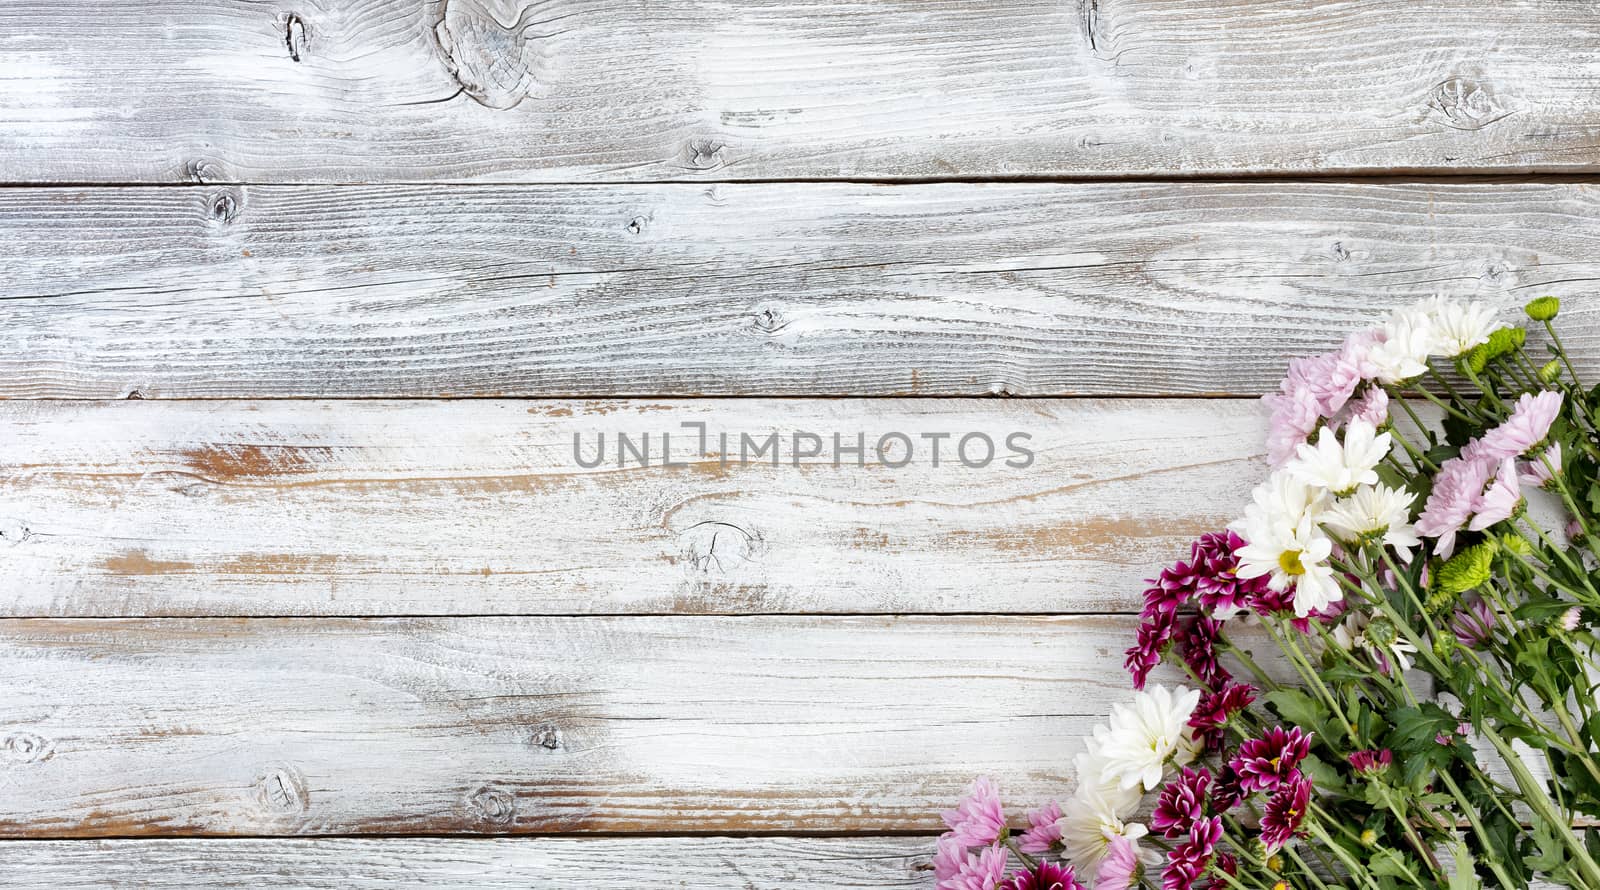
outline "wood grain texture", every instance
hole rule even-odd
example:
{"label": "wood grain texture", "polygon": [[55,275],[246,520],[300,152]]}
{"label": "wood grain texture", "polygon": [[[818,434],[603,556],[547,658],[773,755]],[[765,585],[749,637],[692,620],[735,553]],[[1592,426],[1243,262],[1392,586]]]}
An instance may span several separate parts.
{"label": "wood grain texture", "polygon": [[678,887],[699,890],[793,890],[797,888],[853,888],[857,890],[930,890],[932,837],[735,839],[719,838],[556,839],[536,838],[269,839],[26,841],[0,842],[0,888],[75,890],[115,887],[221,890],[228,888],[319,890],[396,890],[403,887],[436,890],[520,890],[557,887],[573,890],[616,890],[620,887]]}
{"label": "wood grain texture", "polygon": [[8,678],[0,750],[7,764],[0,790],[0,837],[419,833],[938,831],[938,811],[957,799],[974,774],[992,774],[1018,807],[1071,791],[1065,776],[1090,727],[1130,694],[1120,663],[1135,617],[595,617],[570,618],[0,620],[0,675]]}
{"label": "wood grain texture", "polygon": [[310,0],[292,5],[238,0],[27,0],[9,3],[0,32],[0,170],[9,181],[369,181],[471,179],[567,181],[1215,173],[1391,170],[1510,171],[1600,169],[1600,29],[1587,3],[1430,0],[1423,9],[1393,0],[1285,0],[1264,6],[1225,0],[1073,0],[834,2],[827,0],[676,0],[632,4],[609,0]]}
{"label": "wood grain texture", "polygon": [[[916,400],[487,401],[0,402],[0,614],[15,616],[536,614],[646,612],[1083,612],[1136,609],[1144,577],[1241,510],[1258,475],[1265,425],[1254,401]],[[880,464],[874,445],[891,432],[909,436],[915,450],[904,468]],[[653,448],[650,467],[616,463],[619,434]],[[820,455],[794,460],[795,432],[819,435]],[[832,448],[835,434],[845,446],[867,437],[866,467]],[[774,432],[780,436],[779,467],[753,454]],[[1034,463],[1022,469],[1006,442],[1023,433]],[[592,463],[603,435],[607,462],[585,469],[572,452]],[[662,435],[670,437],[676,466],[661,466]],[[975,468],[988,451],[976,433],[995,442],[994,462]],[[898,464],[905,443],[890,441],[885,455]],[[949,434],[933,466],[936,434]]]}
{"label": "wood grain texture", "polygon": [[1600,376],[1600,305],[1587,295],[1600,275],[1600,192],[1573,183],[1256,183],[875,186],[848,184],[555,187],[190,187],[151,189],[3,189],[0,203],[0,397],[91,397],[627,395],[1255,394],[1275,387],[1288,357],[1329,347],[1345,333],[1427,293],[1480,297],[1510,307],[1547,292],[1568,298],[1563,330],[1591,377]]}

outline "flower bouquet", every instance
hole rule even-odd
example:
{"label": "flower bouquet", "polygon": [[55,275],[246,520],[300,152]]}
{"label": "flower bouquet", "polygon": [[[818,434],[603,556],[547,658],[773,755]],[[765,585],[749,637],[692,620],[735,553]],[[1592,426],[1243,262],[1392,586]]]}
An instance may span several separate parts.
{"label": "flower bouquet", "polygon": [[[1586,390],[1556,331],[1559,301],[1546,296],[1525,307],[1538,332],[1500,323],[1489,308],[1434,298],[1391,314],[1380,327],[1352,334],[1337,351],[1293,361],[1277,393],[1267,396],[1269,473],[1240,520],[1193,543],[1190,555],[1152,580],[1126,664],[1137,692],[1085,741],[1071,798],[1027,813],[1027,828],[1013,835],[994,783],[980,779],[946,821],[934,862],[939,890],[1094,890],[1224,888],[1247,890],[1526,887],[1535,882],[1600,890],[1600,834],[1585,823],[1600,816],[1600,675],[1591,623],[1600,607],[1600,387]],[[1162,662],[1188,678],[1179,688],[1145,684]]]}

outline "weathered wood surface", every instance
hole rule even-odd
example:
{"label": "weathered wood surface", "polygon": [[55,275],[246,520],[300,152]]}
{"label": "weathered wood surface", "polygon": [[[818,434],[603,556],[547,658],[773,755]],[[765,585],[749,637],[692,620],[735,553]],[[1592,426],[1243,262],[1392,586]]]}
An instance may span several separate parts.
{"label": "weathered wood surface", "polygon": [[615,890],[639,887],[679,887],[697,890],[794,890],[798,888],[855,888],[859,890],[930,890],[932,837],[880,838],[638,838],[634,839],[552,838],[223,839],[178,840],[14,841],[0,843],[0,887],[20,890],[122,887],[215,890],[240,887],[309,890],[391,890],[408,887],[435,890],[522,890],[559,887],[574,890]]}
{"label": "weathered wood surface", "polygon": [[[1135,609],[1146,576],[1242,510],[1259,467],[1265,425],[1255,401],[915,400],[488,401],[0,402],[0,614],[15,616],[548,614],[625,612],[1091,612]],[[915,449],[904,468],[880,464],[874,444],[893,432],[908,436]],[[650,467],[616,465],[619,433],[653,448]],[[867,467],[832,448],[835,433],[846,446],[865,434]],[[819,435],[821,454],[795,460],[794,433]],[[1034,464],[1020,470],[1006,440],[1025,433]],[[752,455],[773,432],[779,434],[779,467]],[[591,469],[579,465],[573,446],[591,463],[604,435],[607,461]],[[664,433],[680,466],[661,466]],[[994,462],[974,468],[988,452],[979,434],[995,442]],[[899,463],[905,443],[889,441],[887,459]],[[939,466],[933,466],[932,437],[943,432]]]}
{"label": "weathered wood surface", "polygon": [[382,833],[731,832],[939,830],[938,811],[957,798],[976,772],[995,775],[1019,807],[1069,792],[1070,759],[1092,724],[1129,694],[1117,657],[1132,635],[1134,617],[913,616],[594,617],[381,619],[45,619],[0,621],[0,675],[6,678],[0,795],[0,836],[285,835]]}
{"label": "weathered wood surface", "polygon": [[1548,292],[1569,298],[1563,330],[1592,377],[1600,373],[1600,305],[1585,296],[1600,276],[1600,193],[1580,183],[1252,183],[876,186],[832,183],[695,186],[20,188],[0,192],[0,397],[176,397],[796,394],[833,395],[1258,393],[1274,387],[1289,356],[1323,348],[1396,306],[1434,292],[1481,297],[1509,307]]}
{"label": "weathered wood surface", "polygon": [[0,175],[11,181],[370,181],[466,179],[581,181],[758,178],[1037,176],[1403,170],[1600,170],[1600,27],[1587,2],[1434,0],[1425,10],[1394,0],[1294,0],[1270,4],[1144,0],[836,3],[831,0],[622,3],[611,0],[365,0],[321,0],[296,4],[155,0],[12,1],[0,26]]}

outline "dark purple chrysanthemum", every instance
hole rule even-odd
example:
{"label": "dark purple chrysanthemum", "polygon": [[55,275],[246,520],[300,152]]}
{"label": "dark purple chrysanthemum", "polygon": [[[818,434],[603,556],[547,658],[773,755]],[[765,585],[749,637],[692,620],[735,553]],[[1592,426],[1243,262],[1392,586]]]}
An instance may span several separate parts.
{"label": "dark purple chrysanthemum", "polygon": [[1167,866],[1163,873],[1163,890],[1192,890],[1199,878],[1205,874],[1215,853],[1216,846],[1222,835],[1222,820],[1220,815],[1197,821],[1191,831],[1189,840],[1180,845],[1169,854]]}
{"label": "dark purple chrysanthemum", "polygon": [[1249,608],[1251,598],[1266,588],[1268,578],[1241,579],[1236,574],[1238,562],[1235,552],[1247,543],[1231,530],[1204,534],[1192,544],[1189,574],[1193,579],[1195,595],[1202,607],[1210,612],[1224,615]]}
{"label": "dark purple chrysanthemum", "polygon": [[1140,690],[1144,688],[1149,673],[1161,662],[1164,649],[1171,642],[1176,626],[1175,614],[1156,611],[1140,624],[1136,634],[1136,643],[1126,651],[1125,667],[1132,677],[1135,688]]}
{"label": "dark purple chrysanthemum", "polygon": [[1196,769],[1186,767],[1162,789],[1152,815],[1150,827],[1170,838],[1175,838],[1189,832],[1198,820],[1204,817],[1208,791],[1213,778],[1210,772],[1203,767]]}
{"label": "dark purple chrysanthemum", "polygon": [[1349,754],[1348,761],[1356,773],[1366,776],[1377,775],[1387,770],[1393,762],[1393,754],[1388,748],[1379,750],[1359,750]]}
{"label": "dark purple chrysanthemum", "polygon": [[1276,725],[1259,737],[1242,742],[1235,757],[1228,764],[1239,776],[1240,786],[1244,791],[1271,790],[1298,775],[1298,765],[1309,753],[1311,735],[1294,726],[1288,729]]}
{"label": "dark purple chrysanthemum", "polygon": [[1241,803],[1247,795],[1241,786],[1239,776],[1230,765],[1225,764],[1220,771],[1211,791],[1211,803],[1214,812],[1219,813],[1227,812]]}
{"label": "dark purple chrysanthemum", "polygon": [[1221,665],[1217,654],[1216,647],[1221,638],[1222,622],[1203,615],[1198,615],[1181,623],[1175,640],[1178,651],[1196,677],[1210,689],[1218,689],[1231,679],[1231,674]]}
{"label": "dark purple chrysanthemum", "polygon": [[1048,862],[1040,862],[1032,870],[1014,872],[997,890],[1086,890],[1077,880],[1072,866],[1063,866]]}
{"label": "dark purple chrysanthemum", "polygon": [[1312,783],[1310,778],[1298,773],[1282,787],[1267,801],[1261,820],[1261,839],[1269,852],[1276,852],[1298,833],[1308,809]]}
{"label": "dark purple chrysanthemum", "polygon": [[1194,737],[1205,744],[1207,749],[1214,752],[1221,750],[1225,739],[1225,728],[1229,720],[1255,700],[1255,690],[1247,684],[1232,683],[1215,692],[1203,696],[1187,724],[1194,730]]}

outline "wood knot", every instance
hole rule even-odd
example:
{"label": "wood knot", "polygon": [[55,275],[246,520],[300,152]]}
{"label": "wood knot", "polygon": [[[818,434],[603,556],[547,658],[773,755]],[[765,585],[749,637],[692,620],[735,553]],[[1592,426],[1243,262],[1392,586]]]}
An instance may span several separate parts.
{"label": "wood knot", "polygon": [[9,733],[0,739],[0,759],[12,765],[18,765],[36,763],[49,759],[53,753],[53,746],[49,740],[33,732],[17,731]]}
{"label": "wood knot", "polygon": [[688,528],[682,536],[686,556],[694,571],[704,575],[717,574],[726,575],[745,563],[752,561],[757,555],[760,543],[759,536],[731,523],[716,521],[702,521]]}
{"label": "wood knot", "polygon": [[693,138],[684,147],[684,162],[692,169],[704,171],[715,170],[727,165],[724,155],[727,146],[724,142],[708,138]]}
{"label": "wood knot", "polygon": [[185,177],[192,182],[202,184],[217,182],[226,178],[220,165],[208,159],[192,159],[185,164]]}
{"label": "wood knot", "polygon": [[633,235],[640,235],[644,230],[648,221],[644,216],[635,216],[630,220],[626,226],[626,230]]}
{"label": "wood knot", "polygon": [[[434,30],[447,69],[464,93],[483,106],[498,110],[512,109],[538,90],[542,81],[549,79],[550,58],[541,38],[553,38],[555,33],[537,33],[542,22],[530,19],[543,4],[536,4],[525,9],[514,0],[447,0]],[[497,14],[500,7],[505,9],[504,15]]]}
{"label": "wood knot", "polygon": [[562,735],[558,727],[553,724],[546,723],[536,728],[531,735],[530,744],[547,751],[556,751],[562,748],[563,742]]}
{"label": "wood knot", "polygon": [[1436,85],[1429,93],[1427,107],[1438,114],[1443,124],[1453,129],[1468,131],[1480,130],[1512,114],[1514,110],[1503,103],[1489,84],[1465,77],[1452,77]]}
{"label": "wood knot", "polygon": [[484,785],[469,795],[467,801],[468,810],[478,819],[496,825],[509,825],[514,821],[516,814],[516,799],[509,791]]}
{"label": "wood knot", "polygon": [[212,219],[224,225],[230,223],[236,218],[238,211],[238,201],[231,193],[223,192],[214,196],[210,203],[210,212]]}
{"label": "wood knot", "polygon": [[23,543],[34,536],[29,527],[21,520],[10,518],[0,519],[0,543],[14,546]]}
{"label": "wood knot", "polygon": [[296,13],[289,13],[284,20],[285,43],[291,60],[299,63],[306,51],[308,38],[305,24],[301,16]]}
{"label": "wood knot", "polygon": [[309,794],[303,778],[292,765],[282,764],[269,767],[258,777],[254,786],[254,797],[258,806],[270,814],[291,815],[305,812],[309,805]]}
{"label": "wood knot", "polygon": [[756,313],[753,324],[760,331],[767,334],[773,334],[788,326],[789,322],[778,309],[766,307]]}

